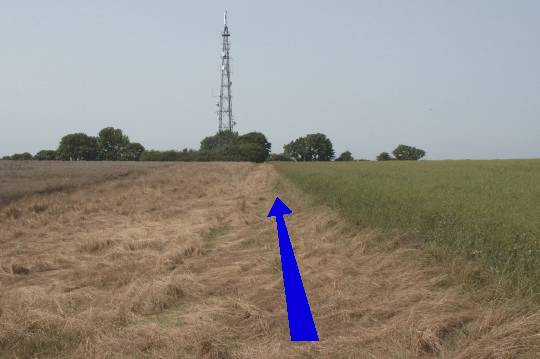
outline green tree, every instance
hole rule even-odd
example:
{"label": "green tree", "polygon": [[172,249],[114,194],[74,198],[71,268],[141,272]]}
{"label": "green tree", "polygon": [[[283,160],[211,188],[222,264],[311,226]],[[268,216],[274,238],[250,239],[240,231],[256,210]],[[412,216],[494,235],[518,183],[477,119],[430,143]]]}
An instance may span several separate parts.
{"label": "green tree", "polygon": [[300,137],[293,141],[288,144],[284,145],[284,155],[289,158],[295,161],[311,161],[311,157],[308,157],[308,155],[305,141],[305,137]]}
{"label": "green tree", "polygon": [[241,154],[241,160],[245,161],[262,162],[266,161],[269,156],[271,148],[271,143],[268,142],[264,134],[257,132],[251,132],[238,137],[237,141],[237,145]]}
{"label": "green tree", "polygon": [[42,150],[37,153],[36,154],[34,157],[35,160],[56,160],[57,158],[57,154],[55,150]]}
{"label": "green tree", "polygon": [[[243,161],[264,162],[269,156],[271,145],[263,134],[258,132],[252,132],[239,136],[237,132],[224,131],[205,138],[201,142],[200,152],[197,155],[197,159],[203,161]],[[187,158],[192,158],[192,155]]]}
{"label": "green tree", "polygon": [[10,156],[10,159],[13,160],[32,160],[33,158],[33,157],[29,152],[25,152],[23,153],[16,153]]}
{"label": "green tree", "polygon": [[388,152],[381,152],[376,158],[377,161],[387,161],[392,160],[392,158]]}
{"label": "green tree", "polygon": [[73,134],[68,134],[61,139],[57,152],[58,158],[62,160],[69,160],[73,161],[82,160],[96,160],[98,155],[98,143],[96,137],[91,137],[83,133],[75,133]]}
{"label": "green tree", "polygon": [[284,155],[291,158],[296,161],[329,161],[333,159],[335,154],[330,139],[325,135],[321,133],[314,134],[309,134],[305,137],[301,137],[284,146]]}
{"label": "green tree", "polygon": [[396,148],[392,153],[397,160],[418,160],[425,156],[425,151],[421,149],[401,144],[396,147]]}
{"label": "green tree", "polygon": [[354,159],[351,152],[349,151],[344,151],[340,156],[335,159],[335,161],[353,161]]}
{"label": "green tree", "polygon": [[223,131],[215,134],[215,135],[204,138],[201,142],[200,150],[204,152],[215,151],[220,151],[231,144],[235,144],[238,138],[238,133],[229,131]]}
{"label": "green tree", "polygon": [[121,160],[130,161],[139,161],[141,155],[145,150],[145,148],[139,143],[129,143],[121,150],[120,154],[120,158]]}
{"label": "green tree", "polygon": [[209,160],[237,161],[264,162],[267,157],[267,153],[258,145],[253,143],[235,143],[237,144],[232,144],[226,147],[221,151],[215,153],[214,156],[210,156]]}
{"label": "green tree", "polygon": [[124,135],[122,129],[116,129],[112,127],[108,127],[102,129],[99,133],[97,139],[98,146],[99,150],[99,159],[104,160],[109,160],[113,161],[122,159],[122,153],[129,143],[129,139],[127,135]]}
{"label": "green tree", "polygon": [[325,135],[320,133],[312,134],[306,136],[306,143],[308,147],[310,152],[313,153],[313,161],[329,161],[334,158],[335,154],[332,143],[329,138]]}

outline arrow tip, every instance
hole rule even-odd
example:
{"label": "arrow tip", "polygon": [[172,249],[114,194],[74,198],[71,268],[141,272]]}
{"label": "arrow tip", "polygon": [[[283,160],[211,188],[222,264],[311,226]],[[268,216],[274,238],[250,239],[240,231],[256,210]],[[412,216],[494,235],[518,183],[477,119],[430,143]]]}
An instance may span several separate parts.
{"label": "arrow tip", "polygon": [[277,217],[282,216],[286,214],[292,214],[292,210],[288,208],[286,204],[277,197],[276,198],[268,214],[268,217]]}

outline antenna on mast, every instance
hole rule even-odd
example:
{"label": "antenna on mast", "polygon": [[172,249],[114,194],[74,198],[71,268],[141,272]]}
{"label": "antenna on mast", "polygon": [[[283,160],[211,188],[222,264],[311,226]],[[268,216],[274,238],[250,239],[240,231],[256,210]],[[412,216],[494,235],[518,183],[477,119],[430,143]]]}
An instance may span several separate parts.
{"label": "antenna on mast", "polygon": [[221,70],[221,80],[220,93],[218,105],[218,131],[221,132],[226,131],[233,132],[236,123],[233,118],[232,111],[232,97],[231,90],[232,84],[231,77],[230,58],[229,53],[230,47],[230,43],[229,39],[230,35],[228,25],[227,10],[224,13],[224,28],[222,34]]}

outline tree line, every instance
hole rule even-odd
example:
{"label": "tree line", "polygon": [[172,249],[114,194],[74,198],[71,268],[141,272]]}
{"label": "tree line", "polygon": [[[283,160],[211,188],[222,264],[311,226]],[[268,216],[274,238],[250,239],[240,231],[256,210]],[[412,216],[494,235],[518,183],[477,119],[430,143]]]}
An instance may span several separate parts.
{"label": "tree line", "polygon": [[164,151],[152,150],[146,150],[144,146],[139,143],[131,142],[128,136],[124,134],[122,130],[111,127],[100,130],[97,136],[90,136],[84,133],[75,133],[66,135],[62,137],[56,150],[51,149],[38,151],[34,156],[28,152],[3,157],[2,160],[43,160],[90,161],[184,161],[242,161],[263,162],[268,159],[271,147],[264,134],[257,132],[253,132],[241,135],[235,132],[221,132],[203,139],[199,150],[195,150],[186,148],[181,151],[171,150]]}
{"label": "tree line", "polygon": [[240,161],[263,162],[269,159],[271,144],[267,139],[265,135],[259,132],[252,132],[242,135],[235,132],[223,131],[202,139],[199,150],[188,149],[186,148],[181,151],[170,150],[166,151],[159,151],[155,150],[145,151],[141,154],[140,160],[145,161]]}
{"label": "tree line", "polygon": [[[332,142],[325,134],[319,133],[310,134],[296,139],[285,145],[282,153],[271,153],[271,144],[267,139],[265,135],[259,132],[251,132],[243,135],[228,131],[219,132],[212,136],[208,136],[201,141],[199,150],[190,149],[161,151],[157,150],[148,150],[139,143],[130,141],[129,137],[120,129],[109,127],[100,130],[97,136],[89,136],[83,133],[76,133],[65,135],[61,139],[57,149],[42,150],[33,155],[27,152],[3,157],[4,160],[40,160],[93,161],[97,160],[116,161],[247,161],[255,162],[274,161],[355,161],[350,151],[343,152],[336,158]],[[414,147],[400,144],[392,153],[393,157],[387,152],[383,152],[376,157],[377,161],[398,160],[418,160],[425,156],[425,151]]]}
{"label": "tree line", "polygon": [[138,161],[145,148],[139,143],[131,142],[128,136],[124,134],[122,130],[111,127],[107,127],[100,130],[97,136],[90,136],[84,133],[75,133],[66,135],[62,137],[56,150],[48,149],[39,151],[33,156],[28,152],[3,157],[2,159],[21,160],[60,160],[77,161],[84,160],[88,161],[101,160],[116,161],[120,160],[127,161]]}
{"label": "tree line", "polygon": [[[352,154],[349,150],[342,153],[336,158],[332,143],[328,137],[320,132],[315,134],[309,134],[292,141],[284,146],[284,152],[280,154],[271,154],[268,160],[279,161],[354,161]],[[388,152],[383,152],[376,157],[376,161],[397,160],[419,160],[425,156],[425,151],[415,147],[401,144],[396,147],[392,153],[393,157]],[[366,161],[364,158],[357,161]]]}

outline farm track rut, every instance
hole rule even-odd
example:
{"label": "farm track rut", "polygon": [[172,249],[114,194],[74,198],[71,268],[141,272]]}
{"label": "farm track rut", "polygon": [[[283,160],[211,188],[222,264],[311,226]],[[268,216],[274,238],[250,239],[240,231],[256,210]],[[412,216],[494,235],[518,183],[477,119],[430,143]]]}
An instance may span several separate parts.
{"label": "farm track rut", "polygon": [[[295,189],[282,181],[271,166],[233,163],[185,163],[169,167],[153,169],[151,173],[134,178],[119,179],[70,192],[33,196],[13,202],[0,211],[0,357],[190,358],[309,358],[536,358],[540,350],[540,313],[536,307],[522,303],[486,303],[476,299],[449,281],[442,268],[426,267],[414,260],[420,250],[402,243],[398,236],[388,238],[372,232],[355,233],[333,212],[325,208],[310,208]],[[317,343],[290,343],[275,226],[266,216],[280,185],[287,192],[279,194],[295,213],[286,219],[321,340]]]}

